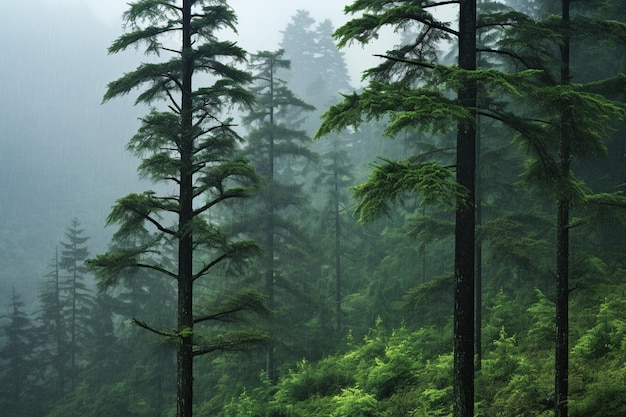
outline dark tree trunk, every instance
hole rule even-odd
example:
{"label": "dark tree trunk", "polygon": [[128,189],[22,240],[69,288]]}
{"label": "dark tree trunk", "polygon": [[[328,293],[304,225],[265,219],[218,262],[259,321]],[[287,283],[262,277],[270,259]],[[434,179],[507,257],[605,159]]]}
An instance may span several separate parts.
{"label": "dark tree trunk", "polygon": [[[482,362],[482,238],[478,235],[475,241],[475,306],[474,343],[476,360],[475,362],[476,370],[480,370]],[[482,224],[482,184],[480,171],[481,151],[481,143],[480,126],[478,125],[476,131],[476,179],[475,224],[479,226]]]}
{"label": "dark tree trunk", "polygon": [[[567,417],[568,413],[568,316],[569,282],[569,209],[570,203],[568,197],[561,195],[558,201],[557,214],[557,257],[556,261],[557,273],[556,328],[555,369],[555,417]],[[572,121],[570,112],[566,105],[561,114],[561,130],[559,162],[560,174],[564,180],[568,179],[570,168],[570,125]],[[570,80],[569,0],[562,0],[562,18],[563,28],[566,32],[561,49],[561,84],[568,84]]]}
{"label": "dark tree trunk", "polygon": [[193,237],[191,231],[191,225],[193,214],[193,145],[192,126],[193,122],[192,79],[194,68],[191,38],[191,0],[183,0],[182,33],[182,67],[181,131],[180,158],[181,162],[180,173],[180,202],[178,248],[178,330],[180,334],[177,350],[177,417],[192,417],[193,403],[193,311],[192,307],[193,295]]}
{"label": "dark tree trunk", "polygon": [[[457,138],[457,159],[456,166],[458,183],[468,190],[467,201],[458,202],[456,212],[455,245],[454,315],[454,370],[453,393],[453,417],[473,417],[474,405],[474,297],[475,233],[475,172],[476,134],[474,125],[459,124]],[[459,34],[459,67],[466,70],[476,70],[476,0],[461,0],[460,5]],[[459,102],[468,108],[476,109],[476,83],[469,81],[458,92]]]}

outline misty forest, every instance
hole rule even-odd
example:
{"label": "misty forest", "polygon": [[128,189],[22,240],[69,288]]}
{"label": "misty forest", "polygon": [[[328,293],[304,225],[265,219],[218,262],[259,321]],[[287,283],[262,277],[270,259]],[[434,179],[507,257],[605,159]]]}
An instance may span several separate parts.
{"label": "misty forest", "polygon": [[[0,76],[0,415],[15,417],[352,417],[491,416],[622,417],[626,415],[626,0],[350,0],[339,26],[302,8],[283,27],[264,26],[259,33],[275,32],[281,40],[270,50],[247,50],[239,43],[238,9],[225,0],[133,0],[112,30],[98,23],[85,7],[42,6],[43,13],[30,14],[27,6],[9,4],[1,38],[4,54]],[[355,50],[373,60],[351,78]]]}

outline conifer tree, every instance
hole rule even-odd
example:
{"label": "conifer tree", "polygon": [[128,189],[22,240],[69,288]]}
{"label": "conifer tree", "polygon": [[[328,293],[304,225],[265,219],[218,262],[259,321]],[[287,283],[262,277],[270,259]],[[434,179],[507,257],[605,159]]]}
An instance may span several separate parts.
{"label": "conifer tree", "polygon": [[315,190],[321,189],[327,196],[326,204],[321,209],[320,229],[326,232],[319,233],[334,243],[327,252],[331,255],[329,261],[334,277],[335,330],[341,338],[342,333],[342,292],[344,277],[343,259],[345,255],[346,237],[345,225],[348,203],[347,190],[353,185],[354,177],[347,150],[344,148],[348,141],[333,137],[331,150],[322,156],[322,164],[319,175],[316,179]]}
{"label": "conifer tree", "polygon": [[[113,240],[121,243],[134,236],[138,238],[138,247],[122,248],[97,257],[90,262],[104,287],[116,284],[120,271],[129,268],[149,269],[177,283],[177,324],[174,330],[158,329],[139,319],[137,324],[174,341],[177,352],[177,417],[191,417],[193,413],[193,361],[195,356],[218,350],[241,348],[263,339],[263,335],[253,332],[229,331],[204,337],[197,331],[203,325],[225,320],[233,314],[254,309],[262,310],[261,298],[251,292],[227,301],[229,305],[211,305],[204,311],[194,313],[194,287],[221,267],[234,266],[257,252],[257,246],[249,241],[231,241],[210,215],[224,201],[248,197],[258,186],[258,177],[247,161],[236,154],[240,139],[226,113],[234,107],[249,106],[255,97],[244,88],[251,80],[250,74],[237,67],[246,60],[246,53],[233,42],[218,40],[218,32],[224,29],[236,30],[236,15],[224,0],[139,0],[131,3],[124,15],[126,31],[109,48],[109,53],[118,53],[131,47],[144,46],[146,53],[155,57],[157,62],[145,63],[108,85],[104,101],[144,88],[137,97],[136,102],[153,106],[127,148],[142,159],[139,170],[141,176],[155,182],[170,185],[171,194],[151,191],[129,195],[118,200],[108,218],[108,224],[119,226]],[[176,254],[172,266],[162,262],[172,247]]]}
{"label": "conifer tree", "polygon": [[[602,158],[606,153],[606,143],[610,136],[611,122],[624,118],[624,106],[607,98],[615,88],[623,88],[626,77],[622,74],[610,74],[605,78],[584,82],[572,57],[573,45],[591,37],[603,38],[606,43],[622,43],[626,32],[626,25],[621,22],[589,18],[584,9],[603,6],[602,2],[579,3],[575,14],[571,13],[575,5],[568,0],[561,0],[560,10],[554,2],[537,2],[539,18],[511,28],[501,43],[513,65],[541,70],[537,85],[530,89],[530,105],[525,106],[532,109],[528,117],[541,127],[543,132],[537,131],[532,135],[524,135],[532,154],[524,175],[527,180],[556,200],[556,230],[555,251],[556,287],[555,390],[555,417],[568,416],[569,316],[569,304],[572,273],[570,231],[572,227],[572,209],[584,210],[586,206],[607,204],[618,207],[624,205],[623,196],[615,194],[592,194],[574,172],[573,165],[575,161]],[[537,41],[539,32],[543,41]]]}
{"label": "conifer tree", "polygon": [[313,80],[317,78],[315,53],[316,47],[316,42],[314,34],[315,20],[307,10],[299,9],[291,19],[282,33],[282,39],[279,47],[284,51],[284,59],[290,61],[290,71],[279,75],[285,80],[296,96],[301,97],[305,96]]}
{"label": "conifer tree", "polygon": [[[350,79],[343,54],[337,47],[332,36],[334,29],[330,20],[316,22],[309,12],[304,10],[298,10],[282,33],[281,48],[285,51],[283,56],[291,62],[291,67],[290,71],[282,70],[278,72],[279,76],[284,79],[297,97],[306,97],[307,102],[315,106],[316,110],[310,112],[303,128],[312,135],[319,124],[319,116],[328,106],[337,102],[341,99],[339,94],[351,91]],[[323,144],[318,142],[315,149],[319,148]]]}
{"label": "conifer tree", "polygon": [[[278,289],[290,288],[294,290],[305,283],[301,276],[297,281],[294,272],[297,259],[305,259],[295,254],[305,252],[308,237],[292,218],[297,215],[304,199],[298,179],[304,176],[301,166],[316,157],[306,145],[310,139],[305,132],[296,128],[307,112],[313,110],[312,106],[297,98],[279,76],[279,70],[288,70],[291,64],[284,56],[284,50],[273,51],[263,51],[253,55],[251,61],[255,83],[252,89],[257,98],[257,102],[243,120],[249,131],[249,141],[246,152],[263,180],[263,190],[257,198],[254,212],[244,216],[248,225],[244,233],[253,235],[264,250],[263,262],[264,292],[268,300],[268,308],[284,312],[286,297],[279,301]],[[273,382],[275,366],[274,352],[276,342],[286,342],[275,325],[267,347],[266,360],[266,375]],[[285,313],[280,312],[278,320],[272,320],[276,324]]]}
{"label": "conifer tree", "polygon": [[70,373],[69,378],[71,390],[76,387],[78,373],[77,362],[80,349],[85,346],[85,342],[88,334],[86,319],[91,313],[92,301],[91,291],[85,281],[88,270],[84,263],[88,256],[88,248],[86,243],[89,238],[83,235],[84,229],[80,228],[80,223],[77,218],[73,218],[65,233],[65,241],[60,242],[62,248],[59,263],[59,267],[61,271],[61,280],[60,285],[64,300],[62,310],[67,329],[69,339],[66,345],[69,357],[68,369]]}
{"label": "conifer tree", "polygon": [[10,310],[8,314],[0,318],[9,320],[2,325],[0,336],[2,343],[0,347],[0,404],[3,414],[19,417],[33,416],[37,409],[37,404],[35,394],[35,334],[33,324],[24,310],[25,306],[19,295],[13,288],[10,300]]}
{"label": "conifer tree", "polygon": [[[346,13],[364,13],[337,30],[335,34],[341,46],[354,41],[366,43],[377,36],[381,27],[415,28],[414,40],[386,53],[383,64],[364,73],[371,81],[363,93],[347,95],[343,102],[330,108],[316,136],[321,136],[350,125],[359,126],[362,119],[369,120],[390,116],[390,121],[385,133],[391,137],[408,128],[440,130],[446,123],[457,124],[457,144],[456,183],[448,169],[432,163],[423,163],[414,158],[403,161],[387,161],[377,166],[367,182],[357,188],[355,194],[360,201],[357,209],[364,220],[374,218],[388,210],[387,203],[407,191],[417,192],[427,203],[446,201],[456,195],[455,266],[454,311],[455,323],[454,416],[473,416],[474,306],[474,210],[476,78],[472,75],[476,68],[476,1],[460,1],[458,32],[432,15],[428,9],[438,4],[429,2],[398,2],[388,7],[375,1],[359,0],[345,8]],[[439,87],[420,87],[420,78],[426,79],[428,73],[437,73],[437,42],[457,36],[459,48],[458,59],[460,71],[443,70],[445,82],[456,81],[458,100],[449,100]]]}
{"label": "conifer tree", "polygon": [[59,262],[58,249],[54,258],[49,266],[50,270],[46,275],[47,280],[42,283],[39,295],[40,310],[37,316],[38,349],[39,362],[41,369],[42,379],[48,392],[41,396],[45,403],[60,395],[65,390],[68,365],[66,343],[67,345],[67,333],[66,322],[63,312],[64,301],[61,286],[61,272]]}

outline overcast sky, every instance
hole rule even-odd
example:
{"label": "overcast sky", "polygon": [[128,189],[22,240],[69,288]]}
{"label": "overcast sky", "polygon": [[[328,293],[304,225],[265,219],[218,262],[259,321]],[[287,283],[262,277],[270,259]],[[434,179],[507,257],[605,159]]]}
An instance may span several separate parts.
{"label": "overcast sky", "polygon": [[[306,10],[318,21],[329,19],[333,22],[335,28],[340,26],[350,18],[343,13],[343,8],[353,0],[228,0],[229,5],[236,11],[239,21],[238,28],[239,36],[237,40],[240,45],[249,52],[253,53],[262,50],[273,50],[278,49],[281,38],[281,33],[299,8]],[[87,8],[100,19],[121,32],[122,14],[127,8],[128,0],[45,0],[52,4],[72,5],[76,7]],[[378,59],[371,56],[375,53],[384,53],[392,44],[386,45],[383,41],[364,50],[360,45],[344,49],[349,66],[350,73],[354,83],[358,83],[362,71],[378,63]]]}

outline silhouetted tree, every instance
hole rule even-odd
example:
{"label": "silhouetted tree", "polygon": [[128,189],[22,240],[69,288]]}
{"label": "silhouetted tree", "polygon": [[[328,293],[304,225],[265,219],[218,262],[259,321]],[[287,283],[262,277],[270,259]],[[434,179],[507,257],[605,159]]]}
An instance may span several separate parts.
{"label": "silhouetted tree", "polygon": [[79,351],[84,346],[89,333],[86,324],[86,318],[91,314],[92,302],[91,292],[85,281],[88,270],[84,263],[88,256],[88,248],[86,243],[89,238],[83,235],[84,230],[80,226],[78,219],[73,218],[65,233],[65,241],[60,242],[62,248],[59,263],[59,268],[61,272],[60,286],[63,297],[62,311],[67,328],[69,339],[65,345],[70,359],[68,364],[70,385],[71,390],[76,387],[78,373],[77,362]]}
{"label": "silhouetted tree", "polygon": [[0,339],[3,343],[0,347],[0,404],[3,414],[21,417],[33,416],[37,409],[37,405],[35,389],[35,351],[36,343],[33,323],[24,310],[24,305],[14,288],[10,297],[9,313],[4,317],[0,317],[8,320],[1,328]]}
{"label": "silhouetted tree", "polygon": [[38,358],[43,385],[42,400],[46,403],[58,397],[65,390],[69,365],[67,345],[67,324],[63,312],[63,308],[67,300],[63,298],[59,258],[57,249],[54,259],[49,266],[49,271],[45,276],[46,280],[42,283],[39,293],[39,301],[40,309],[37,316]]}

